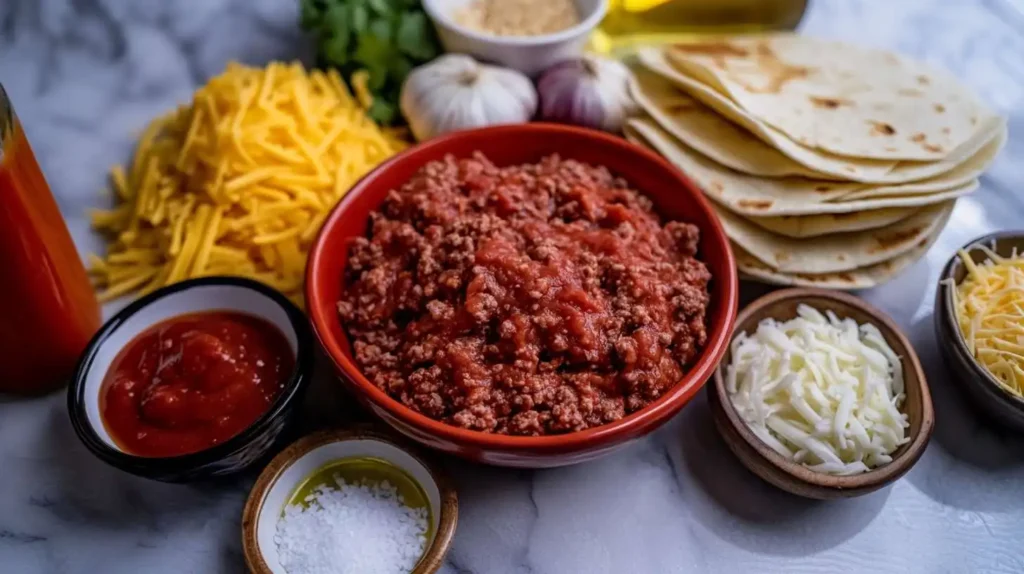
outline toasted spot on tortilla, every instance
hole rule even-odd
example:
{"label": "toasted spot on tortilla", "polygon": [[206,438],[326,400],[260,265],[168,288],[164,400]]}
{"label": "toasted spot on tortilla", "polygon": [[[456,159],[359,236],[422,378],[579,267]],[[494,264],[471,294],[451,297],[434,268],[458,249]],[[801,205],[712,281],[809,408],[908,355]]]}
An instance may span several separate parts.
{"label": "toasted spot on tortilla", "polygon": [[890,152],[894,152],[898,151],[898,149],[894,147],[888,146],[884,148],[884,150]]}
{"label": "toasted spot on tortilla", "polygon": [[880,234],[875,238],[879,247],[870,251],[872,253],[888,250],[898,246],[915,237],[922,231],[922,227],[914,227],[904,230]]}
{"label": "toasted spot on tortilla", "polygon": [[899,95],[911,97],[919,97],[924,95],[924,92],[918,89],[912,88],[907,89],[900,89],[898,92]]}
{"label": "toasted spot on tortilla", "polygon": [[804,66],[788,64],[779,59],[766,42],[762,41],[755,46],[755,56],[758,67],[764,71],[767,81],[764,86],[755,86],[744,81],[743,77],[733,75],[733,79],[751,93],[760,94],[778,93],[786,83],[795,79],[803,78],[810,75],[811,68]]}
{"label": "toasted spot on tortilla", "polygon": [[686,43],[673,45],[672,50],[687,54],[717,56],[728,56],[745,57],[750,55],[749,49],[726,42],[697,42],[695,43]]}
{"label": "toasted spot on tortilla", "polygon": [[789,253],[780,251],[775,253],[774,257],[777,262],[781,263],[789,260],[791,256]]}
{"label": "toasted spot on tortilla", "polygon": [[755,45],[755,50],[758,57],[762,58],[777,59],[775,54],[770,47],[765,41],[760,41]]}
{"label": "toasted spot on tortilla", "polygon": [[738,201],[738,206],[744,208],[759,210],[769,209],[775,203],[770,200],[749,200],[743,199]]}
{"label": "toasted spot on tortilla", "polygon": [[845,254],[841,254],[841,253],[836,256],[837,261],[844,262],[842,261],[846,261],[846,257]]}
{"label": "toasted spot on tortilla", "polygon": [[890,136],[895,134],[896,130],[890,125],[886,123],[882,122],[870,121],[869,122],[872,126],[872,133],[876,135],[883,135]]}
{"label": "toasted spot on tortilla", "polygon": [[915,143],[919,143],[923,142],[927,139],[926,138],[925,134],[921,133],[916,133],[918,134],[914,134],[911,138],[911,141]]}
{"label": "toasted spot on tortilla", "polygon": [[924,143],[922,146],[925,150],[934,153],[939,153],[944,151],[943,146],[928,143]]}
{"label": "toasted spot on tortilla", "polygon": [[925,75],[918,75],[916,78],[918,84],[921,85],[929,85],[930,83],[930,79]]}
{"label": "toasted spot on tortilla", "polygon": [[851,166],[844,166],[844,170],[851,173],[856,173],[857,169]]}
{"label": "toasted spot on tortilla", "polygon": [[763,88],[750,90],[755,93],[778,93],[785,84],[792,80],[808,77],[810,72],[809,68],[801,66],[790,66],[782,64],[782,67],[777,70],[772,76],[770,82]]}
{"label": "toasted spot on tortilla", "polygon": [[719,182],[713,180],[710,185],[712,191],[717,194],[721,194],[724,190],[724,186]]}
{"label": "toasted spot on tortilla", "polygon": [[832,190],[832,187],[828,185],[825,184],[814,187],[814,191],[823,193],[828,192]]}
{"label": "toasted spot on tortilla", "polygon": [[945,127],[940,131],[945,135],[949,135],[950,133],[950,129],[949,127]]}
{"label": "toasted spot on tortilla", "polygon": [[852,105],[851,101],[837,98],[824,97],[810,96],[809,98],[813,105],[828,109],[835,109],[844,105]]}
{"label": "toasted spot on tortilla", "polygon": [[945,106],[939,103],[935,103],[933,106],[934,110],[938,113],[944,113],[946,109]]}

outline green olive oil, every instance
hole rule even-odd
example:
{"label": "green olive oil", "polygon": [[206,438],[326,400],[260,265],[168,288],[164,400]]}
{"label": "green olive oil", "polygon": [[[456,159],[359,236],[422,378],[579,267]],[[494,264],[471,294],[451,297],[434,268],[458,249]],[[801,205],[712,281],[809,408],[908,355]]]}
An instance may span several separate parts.
{"label": "green olive oil", "polygon": [[607,15],[591,40],[591,46],[595,51],[618,53],[629,51],[637,46],[684,40],[695,36],[762,32],[794,29],[800,21],[807,7],[808,0],[610,0]]}
{"label": "green olive oil", "polygon": [[337,480],[343,480],[349,484],[380,484],[386,481],[396,488],[404,503],[411,508],[426,508],[428,526],[426,536],[428,543],[434,535],[433,514],[427,495],[420,484],[404,470],[385,460],[374,457],[350,457],[329,462],[316,470],[296,486],[288,498],[287,504],[308,507],[310,498],[318,487],[325,486],[337,489]]}

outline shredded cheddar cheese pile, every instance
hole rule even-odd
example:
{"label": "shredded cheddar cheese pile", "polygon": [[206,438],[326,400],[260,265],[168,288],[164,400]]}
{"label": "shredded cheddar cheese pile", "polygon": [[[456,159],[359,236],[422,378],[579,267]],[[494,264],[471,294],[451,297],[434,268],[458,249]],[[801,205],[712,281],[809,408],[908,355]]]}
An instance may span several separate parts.
{"label": "shredded cheddar cheese pile", "polygon": [[[117,165],[110,175],[119,204],[114,209],[93,214],[93,225],[110,238],[106,258],[93,257],[91,271],[105,301],[133,292],[142,294],[183,279],[211,275],[238,275],[257,279],[300,301],[307,250],[327,213],[358,178],[405,146],[401,140],[379,128],[364,114],[370,99],[364,92],[352,97],[336,71],[307,73],[300,64],[273,63],[264,69],[229,64],[226,71],[196,92],[191,104],[152,122],[142,135],[129,170]],[[353,77],[358,93],[364,86],[365,78]]]}
{"label": "shredded cheddar cheese pile", "polygon": [[967,252],[960,250],[959,255],[968,271],[967,275],[954,291],[954,306],[960,329],[972,354],[1008,391],[1018,396],[1024,396],[1024,260],[1015,253],[1009,258],[1004,258],[981,246],[989,259],[981,264],[975,264]]}

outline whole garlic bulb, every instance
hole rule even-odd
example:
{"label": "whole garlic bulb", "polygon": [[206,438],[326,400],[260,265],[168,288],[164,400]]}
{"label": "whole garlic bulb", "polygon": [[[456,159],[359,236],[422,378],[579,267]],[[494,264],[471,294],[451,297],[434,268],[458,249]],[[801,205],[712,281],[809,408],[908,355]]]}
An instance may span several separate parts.
{"label": "whole garlic bulb", "polygon": [[580,59],[561,61],[542,73],[537,82],[540,104],[540,116],[542,120],[576,125],[613,132],[619,132],[626,118],[633,114],[637,108],[628,90],[631,74],[625,65],[616,60],[595,56],[585,56]]}
{"label": "whole garlic bulb", "polygon": [[417,68],[408,75],[400,93],[400,108],[417,140],[421,141],[448,132],[490,125],[524,123],[532,119],[537,107],[537,94],[530,80],[518,71],[481,64],[469,56],[460,54],[448,54]]}

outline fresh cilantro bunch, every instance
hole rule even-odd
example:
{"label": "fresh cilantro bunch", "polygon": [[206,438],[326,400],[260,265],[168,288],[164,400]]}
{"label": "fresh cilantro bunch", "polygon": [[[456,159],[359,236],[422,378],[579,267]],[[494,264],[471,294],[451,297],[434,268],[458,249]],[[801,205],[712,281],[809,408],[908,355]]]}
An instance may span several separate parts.
{"label": "fresh cilantro bunch", "polygon": [[301,26],[315,37],[318,65],[322,67],[332,66],[338,69],[346,81],[351,81],[352,73],[365,69],[369,75],[368,87],[375,99],[368,113],[377,122],[384,125],[393,125],[401,120],[398,110],[399,93],[404,79],[413,68],[438,56],[441,51],[432,26],[422,8],[419,0],[301,0]]}

